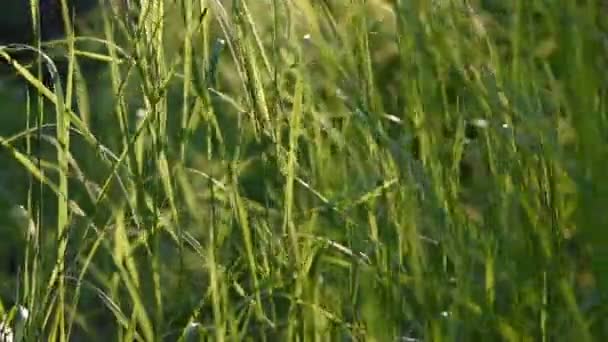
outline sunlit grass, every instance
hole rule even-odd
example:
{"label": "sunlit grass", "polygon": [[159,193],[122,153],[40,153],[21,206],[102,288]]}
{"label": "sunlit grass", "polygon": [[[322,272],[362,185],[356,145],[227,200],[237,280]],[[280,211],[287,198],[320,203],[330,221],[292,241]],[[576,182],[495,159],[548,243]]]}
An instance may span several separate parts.
{"label": "sunlit grass", "polygon": [[0,142],[9,173],[20,180],[2,195],[2,211],[20,214],[0,227],[14,247],[0,256],[18,260],[18,271],[1,275],[3,313],[14,303],[28,309],[24,339],[59,341],[88,339],[125,341],[186,340],[479,340],[595,340],[607,335],[605,316],[606,262],[605,163],[607,34],[599,2],[465,1],[182,1],[146,2],[135,12],[115,5],[102,7],[92,29],[53,44],[67,65],[51,82],[38,80],[38,71],[10,58],[15,46],[0,51],[29,90],[18,107],[28,114],[1,131]]}

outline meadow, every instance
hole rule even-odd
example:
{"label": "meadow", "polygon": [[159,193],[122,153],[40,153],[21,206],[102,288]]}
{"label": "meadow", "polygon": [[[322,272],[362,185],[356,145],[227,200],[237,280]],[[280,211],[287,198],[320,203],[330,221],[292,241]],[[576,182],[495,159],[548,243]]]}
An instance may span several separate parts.
{"label": "meadow", "polygon": [[[39,47],[1,46],[0,125],[0,315],[19,341],[505,341],[594,341],[608,338],[608,210],[608,71],[608,8],[605,1],[491,0],[188,0],[128,1],[107,0],[91,14],[74,19],[77,29]],[[39,57],[28,63],[12,56],[25,50]]]}

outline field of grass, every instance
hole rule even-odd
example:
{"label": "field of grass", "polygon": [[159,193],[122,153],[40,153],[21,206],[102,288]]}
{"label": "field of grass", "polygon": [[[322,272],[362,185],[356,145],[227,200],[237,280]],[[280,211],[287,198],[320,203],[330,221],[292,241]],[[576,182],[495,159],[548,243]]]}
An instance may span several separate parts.
{"label": "field of grass", "polygon": [[108,2],[62,41],[47,43],[60,72],[39,82],[39,73],[51,65],[41,58],[41,69],[9,59],[14,48],[0,48],[0,57],[13,70],[2,78],[0,98],[0,313],[25,341],[490,341],[590,341],[608,339],[608,180],[608,10],[605,1],[457,0],[169,0],[141,1],[142,9],[129,11]]}

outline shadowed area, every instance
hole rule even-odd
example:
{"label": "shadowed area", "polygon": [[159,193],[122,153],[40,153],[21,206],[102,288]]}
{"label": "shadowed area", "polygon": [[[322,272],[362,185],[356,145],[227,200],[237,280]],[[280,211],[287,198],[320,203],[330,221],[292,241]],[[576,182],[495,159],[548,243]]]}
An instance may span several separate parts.
{"label": "shadowed area", "polygon": [[[30,0],[4,0],[2,4],[2,10],[0,13],[0,44],[23,43],[31,43],[35,36],[33,31],[32,18],[32,6]],[[56,38],[64,33],[64,24],[61,13],[61,0],[39,0],[40,18],[40,35],[42,40],[47,40]],[[99,2],[99,0],[67,0],[66,2],[70,9],[72,18],[76,19],[81,15],[94,8]]]}

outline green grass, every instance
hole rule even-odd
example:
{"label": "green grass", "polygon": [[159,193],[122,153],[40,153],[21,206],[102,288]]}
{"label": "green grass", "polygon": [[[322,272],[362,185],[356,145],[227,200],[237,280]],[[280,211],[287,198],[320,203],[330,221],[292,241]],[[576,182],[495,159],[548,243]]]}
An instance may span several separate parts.
{"label": "green grass", "polygon": [[[2,91],[2,109],[19,115],[2,115],[0,194],[1,225],[0,260],[13,259],[18,267],[0,273],[1,313],[21,304],[31,312],[25,323],[25,340],[74,341],[312,340],[420,341],[525,340],[601,340],[608,335],[605,294],[608,289],[607,162],[608,27],[603,19],[608,9],[599,1],[450,1],[394,0],[206,1],[152,1],[135,16],[105,6],[81,32],[51,45],[66,67],[54,87],[37,79],[37,70],[11,62],[18,78]],[[11,51],[3,48],[0,54],[7,61]]]}

